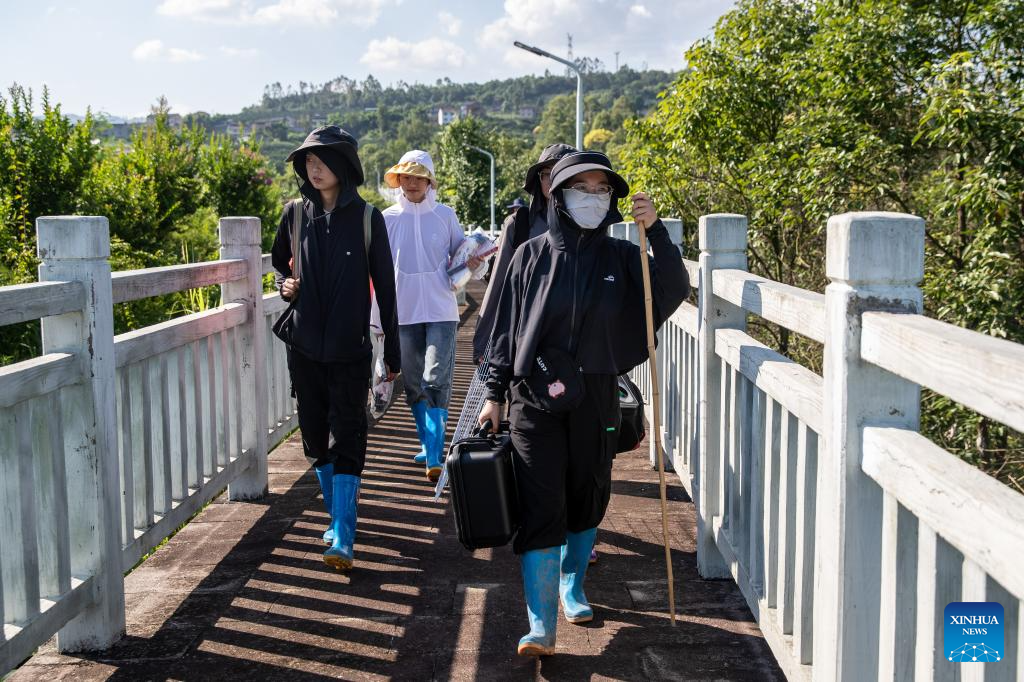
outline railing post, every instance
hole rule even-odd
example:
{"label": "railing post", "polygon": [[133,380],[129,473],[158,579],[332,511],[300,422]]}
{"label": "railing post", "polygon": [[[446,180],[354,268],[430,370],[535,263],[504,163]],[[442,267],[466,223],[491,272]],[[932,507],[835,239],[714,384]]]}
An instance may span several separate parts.
{"label": "railing post", "polygon": [[722,381],[722,362],[715,352],[715,331],[722,328],[746,329],[746,316],[744,310],[713,295],[712,276],[715,269],[747,269],[747,220],[745,216],[732,214],[715,214],[701,217],[699,222],[700,274],[698,297],[699,415],[699,464],[694,472],[693,486],[694,500],[698,515],[697,528],[697,559],[699,573],[706,578],[731,578],[731,572],[718,549],[714,535],[713,518],[723,514],[719,490],[721,477],[722,445],[720,432]]}
{"label": "railing post", "polygon": [[861,314],[867,310],[921,311],[922,295],[917,286],[923,275],[924,247],[924,221],[918,217],[894,213],[847,213],[829,218],[826,253],[826,338],[824,355],[823,446],[818,468],[813,670],[815,680],[857,682],[877,679],[879,642],[882,517],[882,490],[862,472],[861,428],[867,423],[919,427],[919,387],[860,360]]}
{"label": "railing post", "polygon": [[[660,419],[662,427],[662,433],[656,436],[662,440],[665,471],[671,472],[675,470],[673,455],[673,444],[664,442],[669,423],[666,404],[673,379],[666,372],[668,364],[660,329],[657,333],[658,343],[656,351],[656,359],[659,370],[659,388],[662,399]],[[609,235],[639,245],[639,228],[633,220],[609,225]],[[681,220],[674,218],[662,218],[661,220],[669,234],[671,242],[679,248],[683,249],[683,229]],[[652,468],[657,468],[657,442],[654,437],[648,437],[649,447],[649,458]],[[654,409],[649,404],[648,409]],[[649,420],[653,424],[653,417]]]}
{"label": "railing post", "polygon": [[36,226],[40,281],[82,281],[86,297],[83,311],[42,318],[42,353],[73,352],[81,359],[84,381],[80,388],[67,389],[64,402],[66,413],[62,420],[67,461],[69,536],[71,544],[71,575],[78,578],[93,575],[95,602],[58,632],[58,649],[65,652],[106,649],[125,633],[124,587],[122,571],[121,492],[116,431],[114,338],[108,218],[102,217],[38,217]]}
{"label": "railing post", "polygon": [[253,464],[229,484],[229,499],[234,500],[256,499],[266,494],[268,487],[267,449],[268,420],[267,411],[267,388],[262,280],[261,224],[257,217],[226,217],[219,220],[220,254],[221,259],[244,259],[248,266],[245,279],[222,284],[222,301],[244,303],[248,311],[246,322],[238,328],[240,355],[237,370],[240,374],[241,395],[239,399],[243,450],[253,453]]}

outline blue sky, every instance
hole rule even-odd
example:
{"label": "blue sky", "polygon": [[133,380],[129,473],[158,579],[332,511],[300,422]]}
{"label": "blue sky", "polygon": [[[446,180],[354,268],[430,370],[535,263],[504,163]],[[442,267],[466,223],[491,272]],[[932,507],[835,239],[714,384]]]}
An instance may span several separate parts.
{"label": "blue sky", "polygon": [[13,81],[39,92],[45,83],[66,113],[83,113],[86,108],[123,116],[143,115],[161,94],[167,96],[174,111],[232,113],[259,100],[267,83],[325,82],[341,74],[361,80],[371,73],[385,84],[400,80],[431,83],[444,76],[460,82],[502,78],[560,68],[555,63],[511,47],[516,39],[564,56],[567,32],[573,34],[575,55],[601,59],[611,69],[619,50],[619,61],[634,67],[677,69],[683,65],[683,51],[696,39],[709,35],[717,18],[733,6],[733,0],[519,0],[439,3],[433,0],[152,0],[148,1],[6,0],[0,9],[0,86],[5,90]]}

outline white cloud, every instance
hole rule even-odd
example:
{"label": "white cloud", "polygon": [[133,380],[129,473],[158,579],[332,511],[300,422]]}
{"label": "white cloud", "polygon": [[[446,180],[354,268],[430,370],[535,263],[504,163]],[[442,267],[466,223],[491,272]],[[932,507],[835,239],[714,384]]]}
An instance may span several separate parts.
{"label": "white cloud", "polygon": [[370,26],[377,22],[384,5],[391,0],[270,0],[164,0],[157,8],[157,13],[207,23],[238,25],[256,25],[275,26],[294,25],[327,27],[339,23],[361,26]]}
{"label": "white cloud", "polygon": [[457,36],[460,34],[462,27],[462,20],[447,11],[441,11],[438,16],[439,21],[443,29],[451,36]]}
{"label": "white cloud", "polygon": [[220,53],[229,58],[252,58],[259,55],[260,51],[255,48],[238,48],[227,46],[221,46],[219,49]]}
{"label": "white cloud", "polygon": [[173,47],[166,47],[162,40],[152,39],[143,42],[136,46],[132,53],[133,58],[137,61],[156,61],[178,63],[202,61],[204,57],[200,52]]}
{"label": "white cloud", "polygon": [[157,12],[164,15],[200,19],[204,19],[231,8],[235,4],[235,0],[164,0],[157,8]]}
{"label": "white cloud", "polygon": [[397,71],[417,71],[426,69],[457,68],[464,64],[466,54],[464,49],[449,41],[436,38],[431,38],[416,42],[406,42],[394,37],[388,37],[382,40],[371,40],[364,55],[360,58],[360,62],[367,64],[370,68]]}
{"label": "white cloud", "polygon": [[280,0],[274,3],[257,8],[249,16],[252,23],[261,24],[331,24],[339,18],[339,9],[334,5],[343,3],[333,3],[322,0]]}
{"label": "white cloud", "polygon": [[734,0],[559,0],[504,0],[501,14],[477,31],[476,46],[484,60],[501,61],[506,69],[561,72],[563,68],[556,63],[513,47],[513,41],[519,41],[539,47],[561,57],[567,56],[566,33],[573,34],[573,56],[600,59],[608,69],[614,68],[615,53],[619,51],[619,61],[638,69],[645,62],[649,68],[678,69],[684,65],[678,46],[680,41],[687,43],[710,34],[716,19],[734,6]]}
{"label": "white cloud", "polygon": [[629,14],[631,17],[650,18],[652,17],[652,13],[642,4],[634,4],[629,9]]}

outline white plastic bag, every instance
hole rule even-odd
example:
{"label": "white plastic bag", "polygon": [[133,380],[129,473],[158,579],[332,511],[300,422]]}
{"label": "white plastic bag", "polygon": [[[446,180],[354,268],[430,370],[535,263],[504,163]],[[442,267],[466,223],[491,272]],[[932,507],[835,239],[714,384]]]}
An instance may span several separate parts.
{"label": "white plastic bag", "polygon": [[482,276],[486,271],[474,273],[467,267],[466,262],[469,258],[474,256],[484,259],[497,251],[497,246],[482,228],[476,228],[459,247],[452,258],[447,272],[451,281],[453,290],[457,291],[465,286],[475,274]]}

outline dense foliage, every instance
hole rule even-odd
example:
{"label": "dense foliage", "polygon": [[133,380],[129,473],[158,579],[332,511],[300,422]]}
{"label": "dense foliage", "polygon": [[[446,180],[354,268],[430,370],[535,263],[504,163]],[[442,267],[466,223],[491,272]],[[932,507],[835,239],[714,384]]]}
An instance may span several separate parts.
{"label": "dense foliage", "polygon": [[[774,279],[819,291],[824,287],[824,228],[829,215],[852,210],[892,210],[923,216],[927,226],[925,300],[927,313],[950,323],[1024,343],[1024,35],[1024,3],[1019,0],[882,0],[794,2],[786,0],[741,0],[736,9],[720,19],[713,35],[687,51],[689,70],[680,74],[650,117],[628,124],[628,142],[620,153],[631,179],[651,192],[667,213],[680,215],[692,229],[701,213],[734,212],[749,216],[751,270]],[[927,392],[923,425],[930,437],[1022,490],[1024,443],[1020,435]],[[813,345],[772,328],[774,345],[813,364],[821,353]]]}
{"label": "dense foliage", "polygon": [[[48,215],[104,215],[110,220],[112,269],[121,270],[216,258],[218,217],[226,215],[253,215],[262,218],[266,233],[274,227],[279,213],[279,193],[272,181],[270,166],[256,145],[239,144],[192,126],[177,130],[168,126],[166,102],[157,106],[154,125],[136,130],[128,144],[104,146],[94,136],[94,122],[91,116],[73,126],[43,90],[41,116],[33,116],[32,94],[15,84],[0,101],[0,286],[36,280],[35,218]],[[115,320],[118,332],[159,321],[194,306],[187,293],[118,306]],[[38,323],[0,327],[0,363],[4,364],[39,353]]]}

